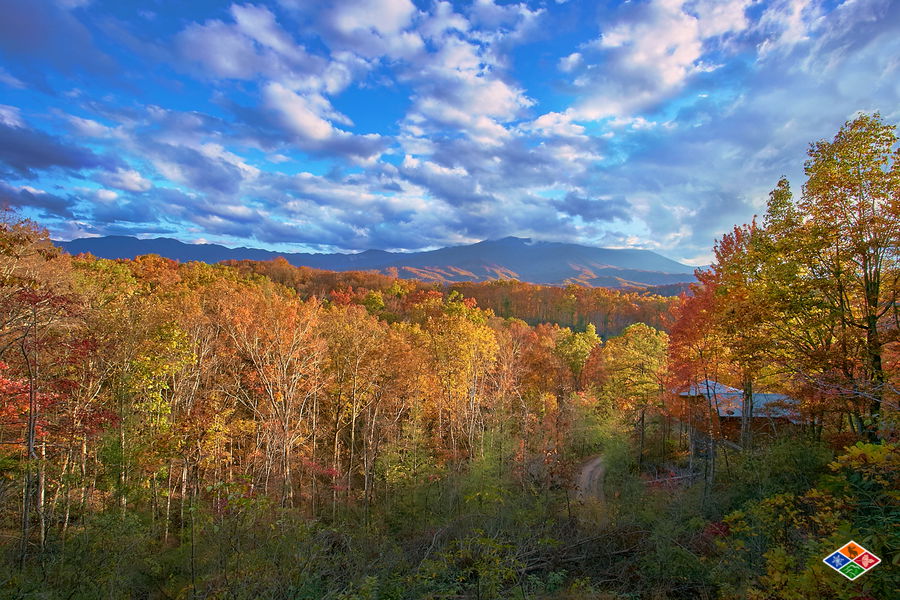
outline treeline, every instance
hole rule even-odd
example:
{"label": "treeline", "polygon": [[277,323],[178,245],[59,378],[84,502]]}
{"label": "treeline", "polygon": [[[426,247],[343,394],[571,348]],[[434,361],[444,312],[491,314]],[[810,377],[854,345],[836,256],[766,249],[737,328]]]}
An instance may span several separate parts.
{"label": "treeline", "polygon": [[561,286],[545,286],[510,280],[498,280],[486,282],[465,282],[446,285],[396,278],[370,271],[334,272],[290,265],[284,258],[271,261],[228,261],[224,263],[246,274],[259,274],[296,291],[301,298],[315,297],[326,300],[364,305],[386,321],[406,320],[412,308],[424,294],[435,292],[446,294],[457,292],[476,301],[479,307],[490,310],[499,317],[520,319],[531,325],[550,323],[583,331],[591,323],[599,335],[604,338],[621,334],[628,325],[641,322],[664,329],[667,315],[687,285],[674,285],[632,289],[591,288],[577,285]]}

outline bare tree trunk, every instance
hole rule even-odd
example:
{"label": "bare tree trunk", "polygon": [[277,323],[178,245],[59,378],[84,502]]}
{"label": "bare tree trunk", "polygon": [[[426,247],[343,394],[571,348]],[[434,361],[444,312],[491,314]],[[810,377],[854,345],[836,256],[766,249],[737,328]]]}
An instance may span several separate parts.
{"label": "bare tree trunk", "polygon": [[122,516],[124,517],[127,506],[126,492],[127,480],[127,467],[125,435],[125,431],[124,398],[120,396],[119,434],[120,456],[120,468],[118,480],[119,490],[119,503]]}
{"label": "bare tree trunk", "polygon": [[83,436],[81,442],[81,462],[80,466],[82,486],[81,495],[80,512],[83,523],[87,510],[87,506],[89,493],[89,489],[87,471],[87,441],[86,436]]}
{"label": "bare tree trunk", "polygon": [[50,521],[54,521],[60,498],[69,494],[69,486],[65,482],[71,461],[72,449],[70,445],[63,457],[63,462],[60,468],[59,483],[55,489],[51,500],[50,500],[48,512]]}
{"label": "bare tree trunk", "polygon": [[186,456],[183,460],[181,480],[180,516],[179,525],[179,529],[183,531],[185,519],[185,502],[187,494],[187,473],[188,469],[187,464],[187,460]]}
{"label": "bare tree trunk", "polygon": [[[882,363],[880,336],[877,327],[877,315],[873,313],[867,317],[867,350],[869,366],[871,388],[871,399],[869,409],[869,416],[871,424],[866,429],[866,434],[869,440],[874,442],[879,440],[879,426],[884,384],[884,373]],[[874,301],[874,310],[877,310],[877,292]]]}
{"label": "bare tree trunk", "polygon": [[23,504],[21,526],[20,568],[24,568],[25,563],[28,552],[28,544],[30,536],[31,512],[32,498],[35,486],[34,477],[34,463],[36,459],[35,444],[37,417],[36,368],[33,364],[26,344],[27,332],[21,341],[21,350],[28,370],[29,386],[29,404],[25,437],[25,471],[23,485]]}
{"label": "bare tree trunk", "polygon": [[41,455],[38,467],[37,490],[37,511],[39,522],[39,545],[42,552],[45,548],[47,523],[46,518],[45,506],[46,486],[46,441],[41,442]]}
{"label": "bare tree trunk", "polygon": [[744,378],[741,420],[740,445],[743,449],[749,450],[752,444],[752,424],[754,403],[753,396],[753,380],[749,375]]}
{"label": "bare tree trunk", "polygon": [[168,541],[170,518],[171,502],[174,490],[172,484],[172,476],[173,461],[169,460],[166,487],[166,494],[167,494],[164,518],[164,534],[163,538],[164,542]]}
{"label": "bare tree trunk", "polygon": [[[312,426],[311,460],[315,463],[318,438],[318,392],[314,392],[313,399]],[[315,518],[317,514],[318,507],[317,498],[318,488],[316,476],[313,472],[310,476],[311,486],[311,515]]]}
{"label": "bare tree trunk", "polygon": [[640,414],[640,441],[639,448],[638,467],[639,473],[642,469],[643,465],[644,450],[645,442],[645,408],[642,407]]}
{"label": "bare tree trunk", "polygon": [[340,470],[339,467],[339,439],[340,429],[338,420],[336,418],[333,438],[332,459],[333,472],[332,479],[332,492],[331,496],[332,512],[332,519],[336,519],[337,489],[337,482]]}

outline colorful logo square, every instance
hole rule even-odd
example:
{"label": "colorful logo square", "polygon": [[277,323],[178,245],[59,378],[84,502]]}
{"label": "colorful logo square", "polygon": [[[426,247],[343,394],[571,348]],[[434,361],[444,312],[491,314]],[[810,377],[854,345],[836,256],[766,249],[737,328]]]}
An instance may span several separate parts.
{"label": "colorful logo square", "polygon": [[862,547],[851,541],[839,550],[840,552],[852,560],[856,558],[866,551]]}
{"label": "colorful logo square", "polygon": [[856,578],[865,572],[867,570],[853,562],[849,562],[849,563],[840,569],[839,568],[839,572],[843,574],[847,577],[852,580]]}
{"label": "colorful logo square", "polygon": [[882,561],[879,558],[861,546],[851,541],[824,559],[822,561],[852,581],[869,570]]}
{"label": "colorful logo square", "polygon": [[873,567],[881,562],[879,558],[866,551],[853,561],[858,564],[867,570]]}
{"label": "colorful logo square", "polygon": [[830,556],[823,560],[830,566],[835,569],[839,569],[848,563],[852,561],[841,553],[837,551]]}

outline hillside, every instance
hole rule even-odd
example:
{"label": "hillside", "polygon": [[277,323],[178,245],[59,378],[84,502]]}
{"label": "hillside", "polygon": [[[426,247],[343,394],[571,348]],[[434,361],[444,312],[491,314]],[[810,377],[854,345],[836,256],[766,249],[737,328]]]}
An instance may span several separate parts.
{"label": "hillside", "polygon": [[123,236],[94,237],[56,243],[72,254],[89,253],[102,258],[131,258],[145,254],[155,254],[181,261],[198,261],[213,263],[229,260],[268,260],[282,255],[292,265],[340,271],[359,270],[372,270],[396,277],[443,283],[513,279],[537,284],[557,285],[573,283],[596,287],[623,287],[678,284],[693,280],[693,268],[647,250],[598,248],[566,243],[534,242],[528,239],[512,237],[428,251],[407,253],[370,250],[355,254],[282,253],[252,248],[231,248],[214,244],[187,244],[171,238],[140,239]]}

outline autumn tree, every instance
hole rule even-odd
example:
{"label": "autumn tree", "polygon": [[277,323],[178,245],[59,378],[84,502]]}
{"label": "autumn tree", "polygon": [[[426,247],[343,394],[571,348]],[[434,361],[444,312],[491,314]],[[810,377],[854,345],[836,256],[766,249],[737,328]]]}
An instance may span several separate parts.
{"label": "autumn tree", "polygon": [[850,382],[852,394],[868,400],[869,434],[875,438],[884,397],[891,394],[885,388],[885,377],[882,357],[884,344],[883,320],[896,305],[898,290],[898,248],[900,244],[900,153],[894,126],[887,125],[877,113],[873,115],[862,115],[844,125],[832,141],[823,140],[811,145],[806,166],[807,179],[798,207],[804,218],[804,255],[809,278],[815,282],[825,307],[836,315],[843,327],[858,330],[864,339],[863,376]]}
{"label": "autumn tree", "polygon": [[219,299],[220,318],[240,363],[239,372],[243,380],[237,394],[242,404],[252,412],[258,423],[258,443],[265,456],[265,470],[268,474],[274,467],[280,474],[279,498],[282,506],[293,506],[295,493],[294,460],[297,445],[310,435],[308,419],[314,400],[322,385],[321,370],[324,344],[318,329],[321,307],[315,299],[303,302],[275,286],[251,287],[243,284]]}
{"label": "autumn tree", "polygon": [[641,323],[628,326],[621,335],[608,340],[604,348],[604,360],[607,377],[605,384],[606,393],[614,398],[623,410],[638,415],[637,424],[640,436],[639,449],[639,465],[643,459],[645,440],[646,413],[649,408],[660,403],[666,378],[666,356],[668,336],[663,332]]}
{"label": "autumn tree", "polygon": [[[21,440],[24,461],[22,499],[20,557],[24,564],[29,548],[33,511],[38,516],[40,548],[44,546],[47,528],[45,505],[47,494],[47,449],[46,426],[40,427],[46,419],[45,411],[53,393],[52,382],[57,376],[48,352],[57,346],[68,319],[74,313],[75,301],[71,293],[71,270],[69,257],[62,255],[50,241],[48,233],[29,220],[19,218],[9,210],[4,210],[0,220],[0,359],[16,364],[26,385]],[[13,394],[2,401],[21,404],[21,395]]]}
{"label": "autumn tree", "polygon": [[443,310],[439,314],[427,317],[423,330],[425,334],[439,393],[437,399],[438,431],[444,432],[455,457],[461,448],[465,455],[471,457],[475,455],[485,425],[484,409],[487,399],[488,377],[496,359],[497,345],[495,334],[487,324],[487,315],[469,303],[464,302],[461,296],[451,296],[443,306]]}

